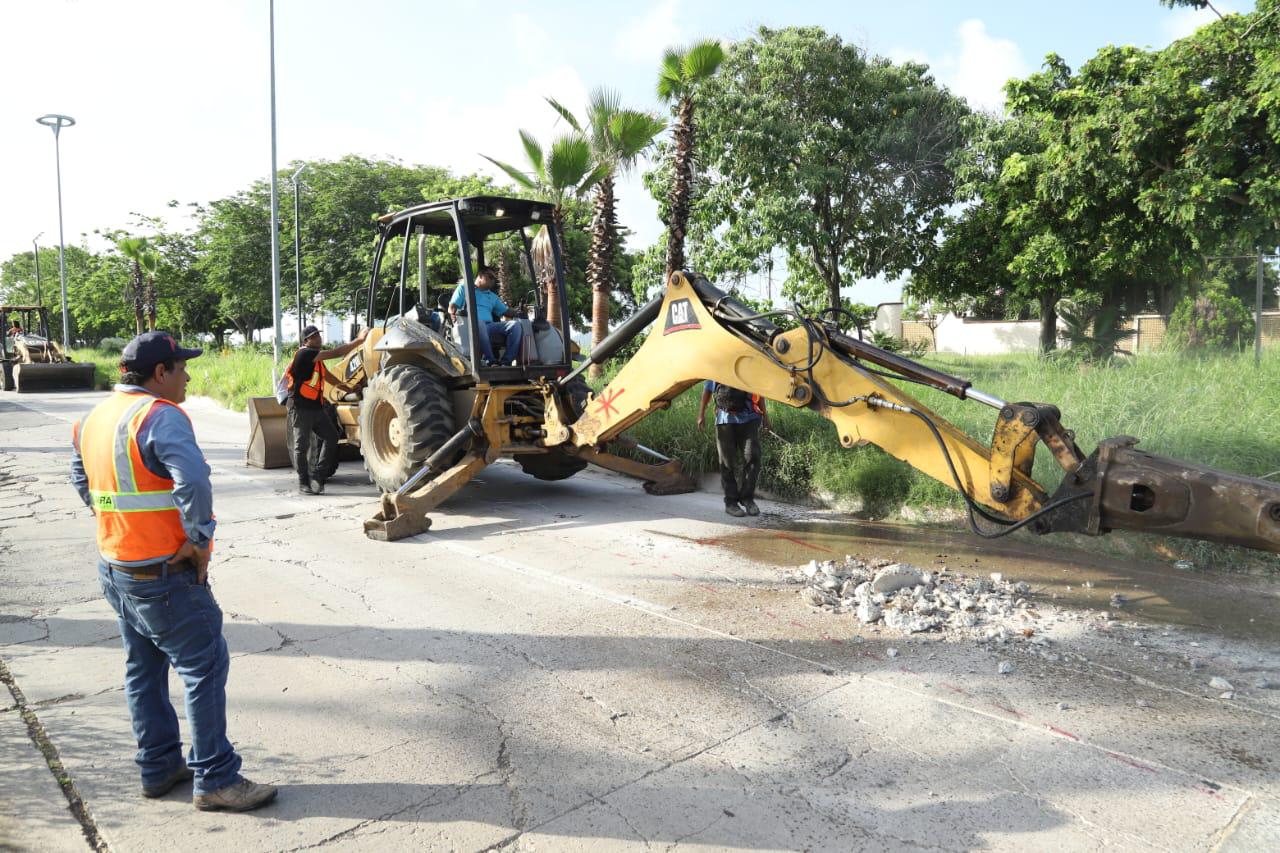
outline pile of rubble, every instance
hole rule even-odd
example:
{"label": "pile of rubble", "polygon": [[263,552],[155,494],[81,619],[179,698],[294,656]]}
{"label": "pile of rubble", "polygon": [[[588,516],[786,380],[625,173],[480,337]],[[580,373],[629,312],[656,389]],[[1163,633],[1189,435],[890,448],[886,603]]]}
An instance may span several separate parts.
{"label": "pile of rubble", "polygon": [[933,631],[955,632],[985,639],[1008,636],[1013,631],[1025,633],[1023,627],[1040,616],[1029,602],[1030,590],[1026,583],[1011,583],[996,572],[985,578],[968,577],[943,568],[933,573],[908,564],[885,561],[866,562],[849,556],[843,561],[813,561],[796,571],[788,580],[802,585],[801,594],[811,607],[837,613],[853,612],[863,624],[882,624],[895,631],[908,634]]}

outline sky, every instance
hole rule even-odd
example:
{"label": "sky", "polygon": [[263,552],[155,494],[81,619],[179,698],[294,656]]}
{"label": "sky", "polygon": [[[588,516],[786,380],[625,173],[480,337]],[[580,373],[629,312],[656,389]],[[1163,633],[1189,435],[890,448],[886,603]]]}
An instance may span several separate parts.
{"label": "sky", "polygon": [[[1004,80],[1036,70],[1047,53],[1056,52],[1075,68],[1107,43],[1160,48],[1213,18],[1209,10],[1166,9],[1155,0],[1032,0],[777,2],[758,0],[659,0],[655,2],[489,2],[479,5],[411,0],[278,0],[275,4],[278,161],[337,158],[352,153],[502,176],[481,154],[514,163],[523,161],[516,130],[524,127],[545,140],[565,129],[543,98],[551,96],[579,111],[591,89],[603,85],[620,91],[626,105],[658,111],[656,73],[664,48],[707,38],[737,41],[763,26],[817,25],[877,54],[930,64],[938,80],[979,109],[1000,110]],[[69,114],[78,122],[60,136],[64,222],[67,244],[94,243],[93,230],[129,226],[134,213],[165,217],[175,227],[190,225],[170,202],[206,202],[229,195],[270,174],[269,0],[0,0],[0,259],[40,244],[57,245],[58,229],[54,139],[34,118],[47,113]],[[637,173],[619,186],[619,216],[634,250],[653,243],[662,226]],[[873,304],[898,298],[893,282],[867,282],[854,287],[852,298]],[[1215,2],[1220,11],[1250,11],[1250,0]]]}

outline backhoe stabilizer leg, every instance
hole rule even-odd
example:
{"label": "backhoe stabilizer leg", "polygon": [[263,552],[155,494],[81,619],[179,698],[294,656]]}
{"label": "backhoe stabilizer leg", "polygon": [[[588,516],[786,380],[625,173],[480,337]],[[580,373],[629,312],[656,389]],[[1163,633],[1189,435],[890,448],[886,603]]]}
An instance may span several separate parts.
{"label": "backhoe stabilizer leg", "polygon": [[1280,553],[1280,484],[1243,476],[1135,449],[1136,439],[1125,436],[1104,440],[1076,472],[1068,474],[1051,501],[1088,491],[1092,497],[1073,502],[1047,515],[1040,532],[1063,531],[1096,535],[1118,529],[1205,540]]}
{"label": "backhoe stabilizer leg", "polygon": [[489,463],[483,453],[468,453],[457,464],[408,493],[390,493],[382,495],[380,509],[374,516],[363,523],[366,537],[378,541],[394,541],[424,532],[431,527],[431,519],[426,515],[449,498]]}
{"label": "backhoe stabilizer leg", "polygon": [[658,465],[643,463],[635,460],[587,447],[582,447],[572,451],[580,458],[600,467],[640,479],[646,492],[655,495],[669,495],[689,493],[697,490],[696,482],[682,470],[681,462],[673,459]]}

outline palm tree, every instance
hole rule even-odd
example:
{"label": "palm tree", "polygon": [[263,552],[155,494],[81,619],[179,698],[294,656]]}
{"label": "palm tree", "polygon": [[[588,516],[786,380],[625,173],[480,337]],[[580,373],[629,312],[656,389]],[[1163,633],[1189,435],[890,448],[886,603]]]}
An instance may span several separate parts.
{"label": "palm tree", "polygon": [[[638,157],[664,128],[666,123],[649,113],[621,108],[619,94],[603,87],[595,90],[589,100],[587,111],[588,124],[585,128],[570,111],[553,99],[547,100],[573,128],[590,140],[594,157],[602,174],[595,188],[587,278],[592,288],[592,348],[597,347],[608,333],[610,297],[616,286],[613,269],[618,240],[615,200],[615,177],[633,168]],[[593,364],[589,369],[589,376],[598,377],[602,371],[601,365]]]}
{"label": "palm tree", "polygon": [[717,40],[705,40],[685,49],[672,48],[665,52],[658,78],[657,93],[662,102],[675,104],[676,121],[673,128],[673,173],[669,199],[668,245],[666,268],[666,276],[685,267],[684,245],[690,209],[692,189],[692,172],[695,142],[694,95],[699,85],[714,75],[724,59],[724,50]]}
{"label": "palm tree", "polygon": [[[482,155],[501,169],[520,186],[553,205],[552,217],[557,231],[560,255],[566,257],[564,239],[564,205],[572,198],[580,197],[590,190],[601,177],[600,171],[593,159],[590,144],[582,134],[574,132],[557,137],[547,151],[529,132],[522,129],[519,133],[529,165],[529,172],[523,171],[486,155]],[[548,320],[559,329],[560,309],[553,264],[539,263],[539,276],[545,289]],[[538,236],[546,241],[544,228]],[[542,257],[551,256],[548,250]],[[567,336],[568,330],[560,329]]]}
{"label": "palm tree", "polygon": [[[154,274],[158,265],[159,258],[151,248],[149,241],[144,237],[119,237],[117,241],[117,247],[123,257],[131,262],[132,299],[135,316],[136,333],[141,334],[145,329],[144,319],[145,309],[149,309],[152,330],[155,324]],[[146,281],[150,281],[149,291]]]}

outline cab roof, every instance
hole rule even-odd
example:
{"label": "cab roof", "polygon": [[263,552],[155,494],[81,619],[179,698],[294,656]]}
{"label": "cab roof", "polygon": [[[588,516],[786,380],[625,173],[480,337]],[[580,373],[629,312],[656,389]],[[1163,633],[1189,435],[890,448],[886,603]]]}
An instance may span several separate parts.
{"label": "cab roof", "polygon": [[451,238],[456,237],[452,211],[456,208],[469,239],[478,240],[492,234],[513,231],[527,226],[546,223],[551,220],[553,206],[549,203],[527,199],[493,196],[472,196],[462,198],[426,203],[379,217],[379,226],[390,236],[402,235],[411,221],[415,234],[420,227],[425,234]]}

